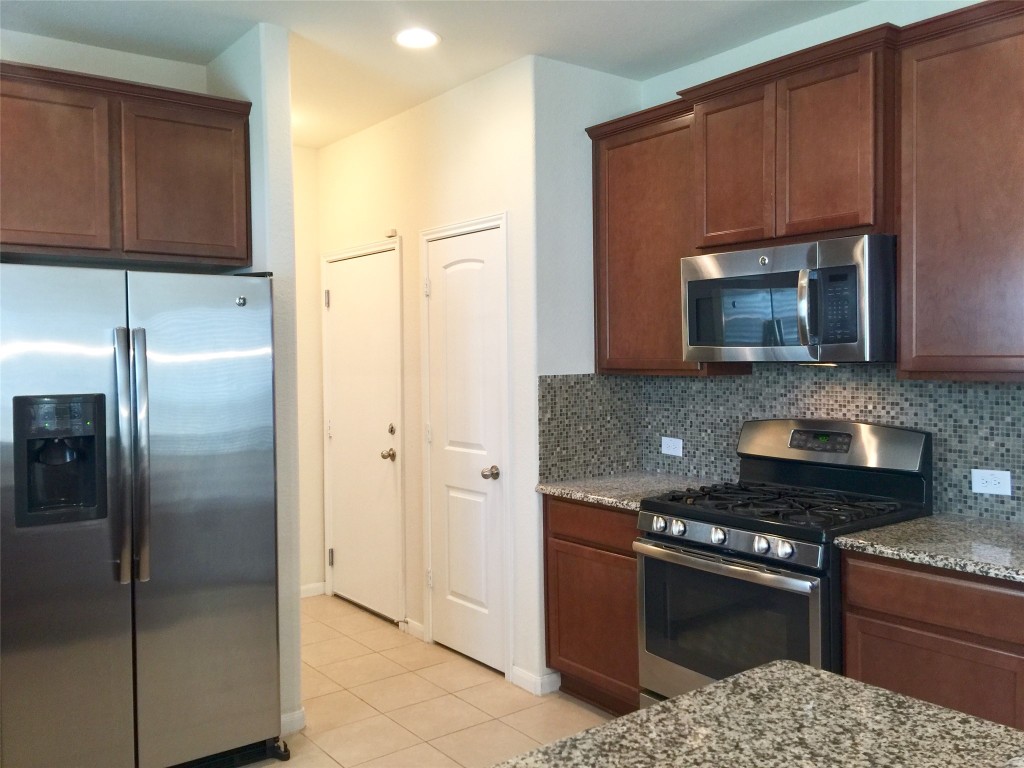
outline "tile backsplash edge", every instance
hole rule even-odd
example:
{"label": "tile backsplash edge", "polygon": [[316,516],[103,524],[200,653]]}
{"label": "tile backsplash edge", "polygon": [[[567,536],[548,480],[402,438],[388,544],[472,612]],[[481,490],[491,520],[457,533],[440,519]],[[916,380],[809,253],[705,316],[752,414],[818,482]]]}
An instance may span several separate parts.
{"label": "tile backsplash edge", "polygon": [[[539,376],[540,481],[547,482],[644,470],[675,473],[721,480],[734,479],[738,473],[735,443],[742,421],[758,418],[822,418],[854,420],[922,429],[933,433],[936,511],[1024,523],[1024,384],[898,380],[893,365],[876,364],[821,368],[768,363],[754,365],[753,375],[696,379],[678,377],[612,376],[589,374]],[[1010,470],[1013,496],[974,494],[970,489],[970,468]],[[662,435],[683,439],[682,458],[660,453]]]}

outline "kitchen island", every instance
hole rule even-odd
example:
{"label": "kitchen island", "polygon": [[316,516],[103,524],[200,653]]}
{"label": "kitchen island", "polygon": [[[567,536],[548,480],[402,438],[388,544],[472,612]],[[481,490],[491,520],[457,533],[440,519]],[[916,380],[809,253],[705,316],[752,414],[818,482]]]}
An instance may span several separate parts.
{"label": "kitchen island", "polygon": [[502,763],[501,768],[782,768],[1024,768],[1024,732],[963,714],[790,661],[777,661],[717,682]]}

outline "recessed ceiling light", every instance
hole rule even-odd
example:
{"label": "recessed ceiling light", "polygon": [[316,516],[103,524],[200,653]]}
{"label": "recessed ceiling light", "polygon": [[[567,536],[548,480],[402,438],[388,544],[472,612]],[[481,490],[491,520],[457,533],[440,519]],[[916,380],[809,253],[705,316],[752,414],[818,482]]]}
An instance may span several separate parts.
{"label": "recessed ceiling light", "polygon": [[429,30],[421,28],[410,28],[397,33],[394,37],[395,42],[399,45],[403,47],[418,49],[430,48],[438,44],[440,40],[439,36]]}

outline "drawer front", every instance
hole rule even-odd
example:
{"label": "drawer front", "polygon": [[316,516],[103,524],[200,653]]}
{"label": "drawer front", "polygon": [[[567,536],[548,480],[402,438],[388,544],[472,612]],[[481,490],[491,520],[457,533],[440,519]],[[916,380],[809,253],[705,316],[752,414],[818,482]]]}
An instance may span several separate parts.
{"label": "drawer front", "polygon": [[843,553],[843,581],[844,603],[847,608],[865,609],[1017,644],[1024,644],[1024,589],[990,580],[982,582],[946,575],[939,569],[893,565],[879,559]]}
{"label": "drawer front", "polygon": [[545,495],[546,535],[578,542],[634,557],[632,550],[632,542],[637,537],[636,522],[638,513],[627,510],[616,510],[591,504],[569,501]]}

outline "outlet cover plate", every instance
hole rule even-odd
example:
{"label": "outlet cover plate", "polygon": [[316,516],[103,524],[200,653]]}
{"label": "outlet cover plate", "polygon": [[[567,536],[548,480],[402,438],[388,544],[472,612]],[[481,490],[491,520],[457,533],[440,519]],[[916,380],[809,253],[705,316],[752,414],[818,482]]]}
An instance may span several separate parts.
{"label": "outlet cover plate", "polygon": [[661,441],[661,452],[664,454],[680,457],[683,455],[683,443],[682,439],[662,436]]}
{"label": "outlet cover plate", "polygon": [[1011,495],[1011,473],[1007,471],[982,469],[971,469],[972,491],[976,493],[983,493],[999,495]]}

